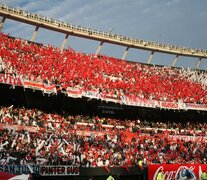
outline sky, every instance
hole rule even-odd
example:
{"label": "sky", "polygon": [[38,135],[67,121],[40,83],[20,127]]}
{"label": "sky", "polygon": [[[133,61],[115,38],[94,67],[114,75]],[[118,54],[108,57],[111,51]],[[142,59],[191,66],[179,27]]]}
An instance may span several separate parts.
{"label": "sky", "polygon": [[[57,0],[0,0],[0,2],[10,6],[19,8],[27,11],[32,12],[48,17],[67,22],[72,24],[107,32],[111,30],[114,33],[131,37],[155,42],[200,49],[207,49],[207,0]],[[3,28],[3,32],[8,33],[12,36],[30,40],[35,27],[30,25],[25,24],[11,20],[6,20]],[[95,53],[100,42],[86,39],[69,36],[66,48],[70,47],[78,51],[86,53]],[[65,35],[60,33],[54,32],[40,28],[36,37],[35,41],[60,47]],[[151,51],[146,51],[134,49],[129,49],[126,59],[131,61],[142,62],[146,63]],[[99,53],[119,58],[122,58],[125,48],[116,45],[112,45],[105,43]],[[167,54],[155,53],[152,62],[153,64],[166,65],[171,65],[176,56]],[[198,59],[197,58],[179,57],[176,67],[195,67]],[[203,59],[200,65],[200,69],[207,69],[207,59]]]}

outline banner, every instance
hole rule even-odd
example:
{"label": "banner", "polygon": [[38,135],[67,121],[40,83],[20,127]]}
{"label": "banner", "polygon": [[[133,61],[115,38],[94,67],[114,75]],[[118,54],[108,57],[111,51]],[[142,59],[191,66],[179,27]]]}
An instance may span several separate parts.
{"label": "banner", "polygon": [[39,131],[39,130],[43,128],[39,128],[32,126],[17,125],[9,124],[4,124],[0,123],[0,130],[7,129],[15,130],[16,131],[27,130],[29,132],[34,132],[34,133]]}
{"label": "banner", "polygon": [[40,171],[40,175],[43,176],[60,176],[79,175],[80,173],[80,171],[78,166],[70,166],[60,165],[54,166],[56,165],[53,165],[49,166],[41,166]]}
{"label": "banner", "polygon": [[34,82],[26,80],[24,82],[24,88],[28,88],[42,91],[47,94],[56,93],[57,93],[56,87],[55,85],[51,85],[40,82]]}
{"label": "banner", "polygon": [[108,94],[102,94],[101,99],[107,102],[111,102],[118,103],[121,101],[119,97],[117,96],[119,95],[113,94],[114,95]]}
{"label": "banner", "polygon": [[88,91],[84,91],[83,90],[82,95],[85,97],[96,99],[99,99],[100,98],[100,94],[98,90],[92,90]]}
{"label": "banner", "polygon": [[0,172],[7,172],[13,174],[39,174],[39,165],[0,165]]}
{"label": "banner", "polygon": [[155,107],[166,109],[171,109],[180,110],[178,109],[185,110],[189,110],[187,109],[194,110],[198,110],[207,111],[207,105],[203,104],[184,103],[176,102],[170,102],[160,101],[149,99],[142,99],[137,97],[133,97],[123,96],[122,101],[124,104],[132,106],[137,106],[146,107],[157,108]]}
{"label": "banner", "polygon": [[43,83],[39,82],[34,82],[26,80],[24,80],[24,86],[25,88],[29,88],[37,90],[43,90],[43,86],[44,88]]}
{"label": "banner", "polygon": [[202,172],[207,170],[207,164],[182,164],[184,165],[178,164],[161,164],[157,165],[148,165],[148,180],[157,180],[157,176],[161,171],[164,175],[164,180],[173,180],[171,179],[182,180],[187,179],[192,180],[196,180],[201,179]]}
{"label": "banner", "polygon": [[96,131],[82,130],[70,130],[68,131],[72,134],[75,134],[79,136],[102,136],[102,137],[106,134],[113,134],[113,132],[104,132]]}
{"label": "banner", "polygon": [[207,136],[193,136],[179,135],[168,135],[168,139],[169,138],[173,140],[178,140],[178,139],[186,141],[191,141],[196,142],[194,141],[200,142],[204,142],[204,144],[207,140]]}
{"label": "banner", "polygon": [[171,102],[157,101],[160,103],[158,103],[160,108],[169,109],[179,109],[186,110],[186,104],[185,103]]}
{"label": "banner", "polygon": [[56,95],[57,91],[56,86],[55,85],[43,84],[43,92],[46,94],[48,94],[55,93]]}
{"label": "banner", "polygon": [[136,97],[131,97],[125,96],[121,99],[123,99],[123,103],[127,105],[135,106],[148,107],[154,108],[159,106],[159,105],[158,101],[149,99],[149,100]]}
{"label": "banner", "polygon": [[0,83],[9,84],[15,86],[23,86],[22,80],[18,77],[13,76],[6,74],[0,74]]}
{"label": "banner", "polygon": [[160,108],[169,109],[179,109],[178,103],[173,102],[169,102],[159,101],[159,106]]}
{"label": "banner", "polygon": [[57,165],[0,165],[0,176],[2,171],[3,172],[14,174],[34,174],[44,176],[55,176],[62,175],[66,176],[71,175],[79,175],[80,173],[79,167],[77,166],[73,166],[59,165],[55,166]]}
{"label": "banner", "polygon": [[80,88],[68,87],[67,90],[67,95],[70,97],[77,98],[81,98],[82,96],[82,92]]}
{"label": "banner", "polygon": [[193,110],[198,110],[207,111],[207,105],[203,104],[199,104],[187,103],[186,105],[187,107],[185,108]]}

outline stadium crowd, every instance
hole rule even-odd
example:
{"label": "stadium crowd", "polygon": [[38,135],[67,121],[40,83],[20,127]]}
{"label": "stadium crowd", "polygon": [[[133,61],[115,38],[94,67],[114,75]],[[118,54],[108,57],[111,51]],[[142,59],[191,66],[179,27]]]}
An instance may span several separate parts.
{"label": "stadium crowd", "polygon": [[[207,141],[206,137],[207,129],[207,124],[191,122],[183,123],[160,122],[160,123],[138,120],[127,120],[123,121],[117,119],[85,116],[81,115],[75,115],[65,114],[61,115],[56,113],[47,113],[37,109],[18,108],[11,106],[9,107],[0,107],[0,123],[5,124],[4,128],[0,132],[0,164],[52,164],[79,165],[87,167],[118,166],[127,166],[140,165],[140,161],[145,165],[149,164],[170,163],[207,163]],[[37,132],[30,132],[24,129],[18,131],[6,125],[20,125],[37,127]],[[180,136],[184,135],[201,138],[199,140],[185,139],[179,138],[173,139],[168,135],[173,135]],[[79,132],[90,132],[87,134],[76,133]],[[166,130],[171,127],[171,130]]]}
{"label": "stadium crowd", "polygon": [[[126,119],[125,121],[112,118],[91,117],[89,116],[51,113],[47,113],[37,109],[18,108],[12,106],[8,107],[2,106],[0,109],[0,124],[4,125],[0,131],[0,164],[57,164],[79,165],[88,167],[115,166],[125,166],[140,165],[140,161],[145,165],[149,164],[164,163],[207,163],[207,124],[199,122],[151,122],[139,119],[133,120]],[[68,87],[76,87],[85,91],[90,90],[96,90],[103,94],[115,94],[120,97],[124,95],[131,97],[138,97],[144,99],[152,99],[171,102],[178,102],[207,104],[207,73],[196,71],[191,69],[151,66],[138,63],[123,61],[110,57],[91,54],[85,54],[69,49],[62,50],[49,45],[45,46],[16,38],[0,33],[0,73],[11,74],[32,81],[54,84],[60,88],[59,91],[66,91]],[[30,131],[25,128],[19,130],[12,128],[12,124],[24,127],[36,127],[36,131]],[[181,138],[182,136],[195,137],[185,139]],[[176,139],[171,137],[176,135]]]}
{"label": "stadium crowd", "polygon": [[45,82],[50,84],[54,84],[60,87],[59,91],[65,91],[69,87],[76,87],[85,91],[90,90],[96,90],[102,94],[107,94],[116,95],[121,98],[124,95],[132,98],[136,97],[144,99],[152,99],[170,102],[175,102],[194,103],[207,104],[207,91],[206,87],[207,83],[207,75],[206,73],[190,69],[152,66],[120,60],[110,57],[91,54],[86,54],[69,49],[62,50],[50,45],[44,46],[40,44],[31,43],[22,39],[12,38],[2,33],[0,35],[0,53],[1,57],[0,64],[0,68],[1,72],[11,74],[29,80],[39,82]]}

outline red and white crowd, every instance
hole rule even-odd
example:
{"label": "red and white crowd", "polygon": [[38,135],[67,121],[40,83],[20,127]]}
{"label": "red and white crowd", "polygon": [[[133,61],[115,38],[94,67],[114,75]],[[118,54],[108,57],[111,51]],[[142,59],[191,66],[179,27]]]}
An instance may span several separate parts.
{"label": "red and white crowd", "polygon": [[[196,122],[179,123],[167,122],[151,122],[139,119],[135,120],[122,120],[111,118],[90,117],[90,116],[50,113],[46,113],[40,110],[35,109],[17,108],[12,106],[8,107],[0,107],[0,123],[2,128],[0,131],[0,164],[56,164],[79,165],[88,167],[115,166],[131,166],[139,164],[141,159],[145,164],[168,163],[207,163],[207,124]],[[45,82],[50,84],[54,84],[60,87],[59,91],[63,91],[70,87],[76,87],[86,90],[97,90],[101,93],[105,93],[119,96],[126,95],[130,97],[136,97],[144,99],[152,99],[170,102],[178,102],[207,104],[207,73],[190,69],[152,66],[131,62],[123,61],[110,57],[91,54],[86,54],[69,49],[62,50],[49,45],[45,46],[10,37],[2,33],[0,35],[0,72],[36,82]],[[37,128],[36,132],[32,132],[25,129],[19,130],[15,130],[12,125],[25,127],[29,126]],[[184,139],[179,137],[185,136],[196,137]],[[176,135],[176,139],[171,137]]]}
{"label": "red and white crowd", "polygon": [[1,72],[8,73],[29,80],[39,82],[45,82],[57,85],[61,88],[58,90],[65,90],[69,87],[75,87],[80,88],[85,91],[91,90],[95,90],[103,94],[116,95],[120,97],[124,95],[132,98],[151,99],[161,101],[207,104],[207,91],[206,87],[207,83],[207,73],[190,69],[178,68],[151,66],[138,63],[125,61],[110,57],[91,54],[86,54],[69,49],[62,50],[50,45],[45,46],[41,44],[30,43],[24,40],[16,38],[12,38],[2,33],[0,35],[0,68]]}
{"label": "red and white crowd", "polygon": [[[207,163],[207,123],[184,122],[177,123],[167,122],[151,122],[144,120],[122,120],[110,118],[101,118],[97,116],[93,117],[89,116],[51,113],[46,113],[40,110],[34,109],[18,108],[12,106],[0,108],[0,123],[5,125],[0,131],[0,164],[51,164],[79,165],[87,167],[118,166],[129,166],[138,165],[141,159],[146,164],[173,163],[177,163],[181,164],[188,163]],[[20,125],[37,127],[37,132],[30,132],[24,129],[19,131],[6,125]],[[190,137],[196,137],[196,140],[179,138],[184,135]],[[177,138],[171,138],[171,135],[176,135]],[[87,132],[91,132],[86,134],[79,132]],[[102,133],[101,135],[96,132]]]}

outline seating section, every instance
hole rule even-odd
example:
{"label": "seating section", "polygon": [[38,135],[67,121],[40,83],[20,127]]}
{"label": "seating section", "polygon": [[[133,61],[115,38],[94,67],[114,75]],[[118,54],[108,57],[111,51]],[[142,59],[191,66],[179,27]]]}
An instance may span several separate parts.
{"label": "seating section", "polygon": [[102,94],[106,93],[112,95],[116,94],[120,97],[124,95],[131,97],[138,97],[144,99],[149,99],[160,100],[170,102],[181,102],[190,103],[207,104],[207,92],[206,88],[207,82],[207,73],[203,72],[199,72],[191,69],[151,66],[133,62],[129,62],[105,56],[97,56],[93,54],[86,54],[69,49],[65,50],[61,50],[50,45],[44,46],[41,44],[30,43],[24,40],[11,38],[7,35],[0,33],[0,54],[1,58],[0,63],[0,68],[1,72],[12,74],[31,81],[44,82],[55,84],[60,86],[60,90],[65,90],[69,87],[77,87],[83,90],[97,90]]}
{"label": "seating section", "polygon": [[[2,155],[0,161],[1,164],[55,164],[80,165],[86,167],[117,166],[129,166],[138,165],[141,159],[146,164],[169,163],[206,163],[207,153],[207,124],[196,122],[175,123],[171,122],[152,122],[145,120],[127,120],[123,121],[111,118],[101,118],[97,116],[93,117],[80,115],[50,113],[46,113],[37,109],[18,108],[11,106],[9,107],[0,107],[0,123],[4,124],[4,129],[0,129],[0,152]],[[15,130],[15,128],[8,128],[16,125],[32,126],[37,128],[37,132],[30,132],[26,130]]]}

